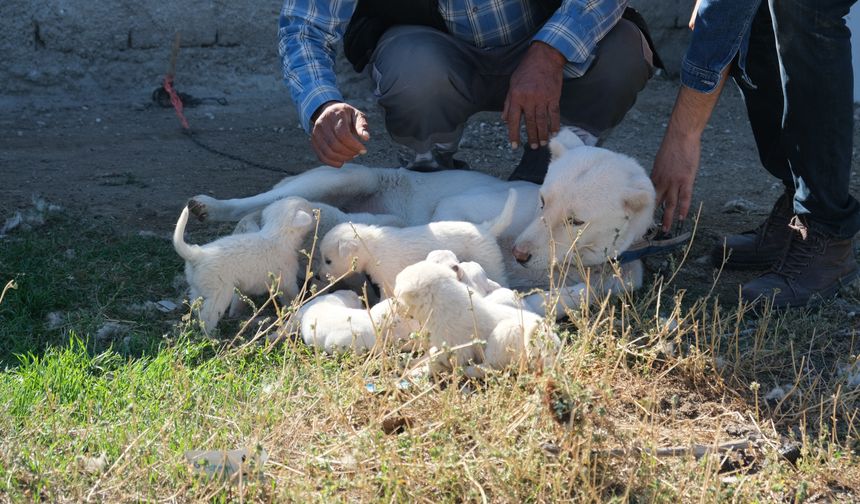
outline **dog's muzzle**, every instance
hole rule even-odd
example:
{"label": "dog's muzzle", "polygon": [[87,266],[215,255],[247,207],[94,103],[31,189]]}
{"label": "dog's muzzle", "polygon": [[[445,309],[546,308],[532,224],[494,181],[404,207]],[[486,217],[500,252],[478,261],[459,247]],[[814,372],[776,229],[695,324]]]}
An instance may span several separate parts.
{"label": "dog's muzzle", "polygon": [[513,246],[512,253],[518,263],[524,265],[531,259],[532,255],[530,252],[521,250],[517,246]]}

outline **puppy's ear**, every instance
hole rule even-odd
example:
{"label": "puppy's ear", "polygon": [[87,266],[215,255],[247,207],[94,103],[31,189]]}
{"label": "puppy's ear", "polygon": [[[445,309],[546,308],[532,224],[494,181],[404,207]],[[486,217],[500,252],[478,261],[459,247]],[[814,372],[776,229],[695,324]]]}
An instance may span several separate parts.
{"label": "puppy's ear", "polygon": [[554,161],[563,155],[568,150],[584,145],[583,141],[574,132],[567,128],[562,128],[555,137],[551,140],[549,145],[551,156],[551,161]]}
{"label": "puppy's ear", "polygon": [[291,225],[297,228],[302,228],[310,226],[313,222],[313,217],[307,212],[303,210],[298,210],[294,216]]}
{"label": "puppy's ear", "polygon": [[624,209],[631,214],[636,214],[646,209],[649,205],[653,206],[655,197],[654,192],[643,189],[631,189],[626,192],[623,199]]}
{"label": "puppy's ear", "polygon": [[551,162],[555,161],[563,155],[567,150],[564,144],[557,139],[557,135],[556,137],[550,140],[549,147],[551,156],[550,157]]}
{"label": "puppy's ear", "polygon": [[451,269],[456,273],[457,279],[458,281],[462,281],[463,277],[464,277],[465,273],[461,267],[457,264],[452,264]]}
{"label": "puppy's ear", "polygon": [[340,239],[338,243],[338,251],[339,255],[343,258],[348,257],[354,253],[358,249],[358,245],[354,240],[348,239]]}

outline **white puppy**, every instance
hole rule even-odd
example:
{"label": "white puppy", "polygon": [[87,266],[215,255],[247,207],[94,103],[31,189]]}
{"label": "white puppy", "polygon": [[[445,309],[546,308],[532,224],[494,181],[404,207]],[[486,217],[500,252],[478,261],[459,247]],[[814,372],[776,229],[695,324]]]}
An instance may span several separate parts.
{"label": "white puppy", "polygon": [[485,296],[489,293],[497,289],[502,288],[500,284],[490,279],[481,265],[474,261],[460,262],[456,255],[451,250],[434,250],[429,253],[425,260],[429,262],[437,263],[449,268],[456,272],[459,280],[472,289],[478,295]]}
{"label": "white puppy", "polygon": [[481,296],[491,302],[531,311],[538,314],[544,313],[539,299],[535,294],[523,297],[513,290],[502,286],[489,278],[481,265],[473,261],[460,262],[454,253],[448,250],[436,250],[427,255],[426,261],[440,264],[451,269],[457,274],[458,280],[468,287],[476,295]]}
{"label": "white puppy", "polygon": [[423,261],[406,268],[397,275],[394,295],[406,306],[408,315],[422,323],[429,334],[429,348],[450,349],[450,355],[430,362],[434,369],[449,367],[448,362],[456,366],[467,366],[467,372],[473,376],[482,374],[481,365],[498,370],[512,365],[527,366],[539,362],[544,365],[550,364],[560,343],[558,337],[539,315],[529,312],[491,302],[469,292],[468,288],[459,281],[454,271],[440,264]]}
{"label": "white puppy", "polygon": [[402,228],[349,224],[340,224],[326,234],[319,245],[323,257],[322,272],[335,277],[347,274],[353,270],[366,273],[388,295],[392,292],[396,275],[407,266],[425,259],[430,252],[442,248],[450,249],[457,257],[478,261],[483,264],[489,277],[504,283],[506,279],[503,255],[497,242],[497,237],[510,224],[516,202],[516,193],[510,190],[508,199],[502,212],[496,220],[478,225],[467,222],[451,221],[432,222],[424,225]]}
{"label": "white puppy", "polygon": [[[321,261],[318,245],[314,242],[337,224],[348,222],[353,222],[386,225],[401,225],[401,220],[393,215],[383,214],[355,213],[346,213],[333,206],[322,203],[308,201],[299,197],[290,197],[280,201],[289,201],[280,206],[282,212],[293,214],[300,212],[311,214],[314,220],[291,251],[296,257],[298,266],[296,282],[300,286],[305,279],[305,275],[309,268],[309,255],[313,250],[313,256],[310,260],[310,269],[316,268]],[[265,225],[266,219],[275,212],[257,212],[247,215],[237,225],[234,234],[241,234],[259,230],[261,225]],[[229,315],[234,316],[239,315],[244,304],[238,295],[234,293],[230,306]]]}
{"label": "white puppy", "polygon": [[351,291],[342,290],[313,299],[300,308],[297,314],[301,322],[301,333],[303,341],[309,346],[316,347],[330,354],[338,354],[350,349],[358,353],[364,353],[376,344],[376,335],[368,311],[364,308],[358,295]]}
{"label": "white puppy", "polygon": [[190,299],[203,298],[200,316],[205,331],[212,331],[231,302],[235,288],[248,295],[266,293],[270,284],[270,274],[280,279],[280,286],[287,297],[294,297],[298,291],[296,279],[298,268],[296,251],[313,223],[312,215],[301,209],[295,209],[295,200],[283,199],[265,208],[262,217],[263,225],[258,231],[223,237],[203,246],[187,244],[183,239],[189,213],[188,207],[184,208],[176,225],[173,237],[173,244],[176,251],[186,262],[185,269],[186,278],[190,287]]}
{"label": "white puppy", "polygon": [[299,327],[303,341],[308,345],[322,350],[329,354],[336,354],[351,350],[358,354],[362,354],[374,348],[378,341],[405,342],[409,340],[410,334],[418,329],[414,321],[404,319],[398,315],[393,300],[384,300],[367,310],[358,295],[351,291],[342,290],[314,298],[301,307],[291,319],[286,329],[290,330]]}

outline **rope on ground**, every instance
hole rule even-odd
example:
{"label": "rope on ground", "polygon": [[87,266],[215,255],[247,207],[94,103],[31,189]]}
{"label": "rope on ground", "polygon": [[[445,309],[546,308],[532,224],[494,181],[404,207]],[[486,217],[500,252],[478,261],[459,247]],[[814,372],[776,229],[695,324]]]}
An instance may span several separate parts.
{"label": "rope on ground", "polygon": [[165,92],[169,95],[171,103],[183,129],[183,133],[195,144],[210,153],[260,169],[280,173],[295,175],[300,172],[287,170],[265,164],[252,161],[237,155],[232,154],[216,149],[201,141],[191,129],[189,124],[184,114],[184,109],[182,100],[173,85],[176,62],[180,46],[180,33],[177,32],[172,48],[169,66],[162,85]]}

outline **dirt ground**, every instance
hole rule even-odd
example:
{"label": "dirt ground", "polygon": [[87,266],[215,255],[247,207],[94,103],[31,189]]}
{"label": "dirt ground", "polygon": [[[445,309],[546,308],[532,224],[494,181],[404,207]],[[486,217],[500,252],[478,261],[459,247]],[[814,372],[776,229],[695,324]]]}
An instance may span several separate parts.
{"label": "dirt ground", "polygon": [[[285,88],[231,91],[217,87],[184,89],[179,81],[176,86],[199,97],[225,97],[227,104],[208,103],[185,111],[197,138],[213,148],[271,168],[267,170],[206,151],[182,133],[174,111],[153,105],[148,94],[114,95],[108,102],[23,98],[0,110],[0,176],[0,220],[29,205],[34,194],[86,218],[104,219],[129,232],[147,231],[167,236],[187,198],[203,192],[219,198],[242,197],[270,188],[283,174],[272,170],[301,171],[318,165]],[[740,95],[734,87],[728,86],[706,133],[694,204],[703,204],[699,231],[681,282],[687,288],[706,291],[712,283],[713,271],[704,259],[709,247],[721,234],[746,229],[762,219],[782,189],[760,166]],[[605,147],[634,156],[650,171],[679,84],[659,76],[653,78],[623,122],[605,143]],[[460,154],[473,168],[503,177],[513,170],[520,155],[508,149],[505,131],[496,113],[482,113],[470,120]],[[368,165],[388,167],[400,166],[399,157],[407,153],[388,140],[368,83],[360,76],[348,75],[342,86],[349,101],[369,112],[372,135],[367,155],[358,161]],[[738,279],[724,276],[719,290],[735,291]],[[728,211],[725,204],[742,198],[740,210]],[[856,155],[851,187],[857,195]]]}

